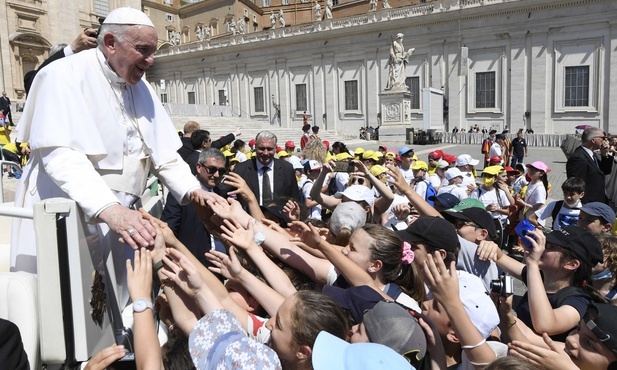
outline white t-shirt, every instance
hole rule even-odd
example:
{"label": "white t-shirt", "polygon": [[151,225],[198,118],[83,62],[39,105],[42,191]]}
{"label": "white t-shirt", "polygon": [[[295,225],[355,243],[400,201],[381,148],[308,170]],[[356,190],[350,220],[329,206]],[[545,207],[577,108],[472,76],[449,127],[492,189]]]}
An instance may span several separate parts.
{"label": "white t-shirt", "polygon": [[414,189],[414,190],[418,195],[424,199],[425,199],[427,189],[428,185],[427,186],[426,180],[422,180],[415,184]]}
{"label": "white t-shirt", "polygon": [[500,144],[498,143],[493,143],[491,147],[489,153],[490,157],[496,156],[501,157],[502,155],[502,149]]}
{"label": "white t-shirt", "polygon": [[469,186],[467,185],[473,185],[475,188],[477,185],[476,180],[472,173],[467,172],[463,172],[463,181],[461,185],[462,185],[465,187]]}
{"label": "white t-shirt", "polygon": [[537,183],[528,185],[525,195],[525,202],[531,205],[541,204],[545,204],[547,196],[546,190],[542,181]]}
{"label": "white t-shirt", "polygon": [[[321,220],[321,216],[322,206],[319,204],[315,205],[315,206],[308,208],[308,216],[309,218]],[[311,191],[313,186],[313,181],[311,180],[306,180],[302,186],[301,191],[303,195],[303,199],[305,200],[307,199],[311,199],[310,194]]]}
{"label": "white t-shirt", "polygon": [[[484,207],[494,204],[498,205],[500,208],[505,207],[511,205],[504,191],[499,189],[493,188],[492,190],[488,191],[482,187],[479,187],[470,194],[470,198],[479,200],[486,206]],[[490,212],[493,218],[498,218],[503,220],[507,219],[507,215],[502,214],[497,212]],[[499,192],[499,199],[498,201],[497,194],[497,189]]]}
{"label": "white t-shirt", "polygon": [[243,162],[247,160],[247,158],[245,154],[243,152],[237,151],[235,155],[235,158],[239,160],[239,162]]}
{"label": "white t-shirt", "polygon": [[[557,218],[553,220],[552,229],[555,230],[561,229],[566,226],[576,226],[579,216],[580,212],[580,208],[569,208],[565,207],[565,201],[557,214]],[[558,201],[553,201],[535,212],[537,219],[538,223],[545,227],[547,217],[552,217],[553,212],[556,205]]]}
{"label": "white t-shirt", "polygon": [[448,186],[441,187],[438,192],[438,196],[440,194],[448,193],[451,194],[455,196],[460,200],[470,197],[467,193],[466,188],[464,188],[458,185],[446,185]]}
{"label": "white t-shirt", "polygon": [[448,181],[444,178],[440,178],[436,173],[430,176],[429,176],[428,180],[432,185],[433,183],[433,187],[438,190],[443,186],[447,185],[448,183]]}
{"label": "white t-shirt", "polygon": [[399,166],[399,170],[403,175],[405,179],[408,184],[414,179],[413,171],[411,167],[411,165],[408,170],[404,170],[403,168]]}

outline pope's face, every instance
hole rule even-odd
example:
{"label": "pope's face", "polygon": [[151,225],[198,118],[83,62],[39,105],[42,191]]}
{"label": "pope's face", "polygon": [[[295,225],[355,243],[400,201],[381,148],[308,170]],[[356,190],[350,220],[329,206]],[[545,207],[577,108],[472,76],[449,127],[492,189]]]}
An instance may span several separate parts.
{"label": "pope's face", "polygon": [[156,50],[157,44],[157,34],[154,28],[147,26],[131,26],[124,36],[119,38],[112,34],[105,35],[105,45],[107,61],[113,70],[130,85],[135,85],[140,81],[146,70],[152,66],[154,62],[153,54]]}

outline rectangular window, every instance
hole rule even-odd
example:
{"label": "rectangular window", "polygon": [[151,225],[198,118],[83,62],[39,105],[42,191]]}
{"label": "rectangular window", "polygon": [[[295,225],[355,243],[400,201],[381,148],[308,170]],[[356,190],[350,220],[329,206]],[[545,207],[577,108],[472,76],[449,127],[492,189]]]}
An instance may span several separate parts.
{"label": "rectangular window", "polygon": [[282,5],[288,5],[289,4],[289,0],[283,0],[281,1]]}
{"label": "rectangular window", "polygon": [[160,96],[161,103],[166,103],[168,102],[168,98],[167,93],[162,93]]}
{"label": "rectangular window", "polygon": [[264,95],[264,88],[262,87],[254,87],[254,96],[255,112],[259,112],[261,113],[265,112]]}
{"label": "rectangular window", "polygon": [[269,7],[270,5],[270,0],[263,0],[263,6],[265,7]]}
{"label": "rectangular window", "polygon": [[169,14],[166,14],[165,17],[166,21],[173,22],[174,20],[174,19],[173,15]]}
{"label": "rectangular window", "polygon": [[168,4],[173,4],[173,0],[165,0],[165,3]]}
{"label": "rectangular window", "polygon": [[224,90],[218,90],[219,104],[220,105],[227,105],[227,100],[226,91]]}
{"label": "rectangular window", "polygon": [[333,0],[333,6],[339,5],[339,0]]}
{"label": "rectangular window", "polygon": [[405,82],[411,94],[411,109],[420,109],[420,88],[419,83],[420,79],[417,75],[413,77],[407,77]]}
{"label": "rectangular window", "polygon": [[476,73],[476,108],[496,108],[495,101],[495,72],[482,72],[480,73]]}
{"label": "rectangular window", "polygon": [[307,85],[305,84],[296,84],[296,109],[298,112],[302,112],[307,111]]}
{"label": "rectangular window", "polygon": [[584,106],[589,106],[589,66],[575,66],[573,67],[565,67],[565,106],[573,107]]}
{"label": "rectangular window", "polygon": [[358,80],[352,80],[350,81],[345,81],[345,110],[358,110]]}
{"label": "rectangular window", "polygon": [[93,10],[94,14],[98,15],[105,16],[109,13],[109,0],[94,0],[94,8]]}
{"label": "rectangular window", "polygon": [[196,104],[195,93],[196,92],[188,92],[188,104]]}

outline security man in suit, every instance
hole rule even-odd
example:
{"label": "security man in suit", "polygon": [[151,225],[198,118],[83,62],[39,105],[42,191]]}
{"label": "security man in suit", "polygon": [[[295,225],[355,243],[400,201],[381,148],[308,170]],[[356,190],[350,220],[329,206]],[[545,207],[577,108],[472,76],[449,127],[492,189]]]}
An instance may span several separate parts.
{"label": "security man in suit", "polygon": [[[607,203],[608,199],[606,195],[605,184],[605,175],[611,174],[613,160],[608,155],[609,149],[609,145],[604,145],[607,138],[605,132],[599,128],[588,128],[583,133],[581,139],[581,146],[576,149],[568,159],[566,166],[567,177],[578,177],[585,180],[585,195],[580,201],[585,204],[591,202],[600,202]],[[600,158],[593,152],[600,149]]]}
{"label": "security man in suit", "polygon": [[258,200],[259,204],[265,206],[275,199],[283,197],[289,197],[299,202],[300,196],[293,166],[288,162],[274,157],[276,152],[277,138],[272,132],[266,131],[262,131],[256,135],[255,141],[256,155],[250,160],[237,164],[234,171],[243,178]]}
{"label": "security man in suit", "polygon": [[[208,251],[214,249],[219,251],[225,253],[226,251],[222,243],[211,236],[209,232],[205,227],[203,223],[192,204],[180,205],[173,196],[169,193],[161,218],[162,221],[166,222],[176,236],[197,258],[200,262],[206,266],[210,265],[204,255]],[[206,148],[200,152],[198,161],[196,165],[196,176],[204,190],[219,194],[218,186],[227,172],[226,167],[226,161],[225,157],[221,151],[215,148]]]}

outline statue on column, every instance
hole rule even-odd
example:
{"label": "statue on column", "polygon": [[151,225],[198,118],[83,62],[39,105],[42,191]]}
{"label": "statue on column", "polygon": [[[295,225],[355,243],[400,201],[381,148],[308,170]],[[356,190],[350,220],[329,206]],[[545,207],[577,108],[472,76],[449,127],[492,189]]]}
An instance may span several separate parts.
{"label": "statue on column", "polygon": [[279,25],[280,28],[284,28],[285,26],[285,21],[283,15],[284,13],[282,8],[281,8],[278,15]]}
{"label": "statue on column", "polygon": [[181,41],[181,33],[182,32],[178,31],[175,34],[175,44],[176,46],[180,45]]}
{"label": "statue on column", "polygon": [[388,76],[388,82],[386,85],[386,90],[402,91],[407,90],[407,86],[404,81],[407,77],[407,64],[413,53],[417,49],[413,48],[406,51],[403,45],[403,33],[398,33],[395,40],[392,40],[392,46],[390,46],[390,59],[388,59],[388,66],[390,69]]}
{"label": "statue on column", "polygon": [[392,44],[390,50],[390,56],[388,61],[389,71],[389,78],[385,90],[402,91],[408,90],[405,83],[406,77],[406,66],[415,49],[416,48],[412,48],[407,51],[405,51],[403,44],[403,33],[398,33],[395,40],[392,40]]}
{"label": "statue on column", "polygon": [[238,20],[237,24],[238,26],[238,32],[241,34],[245,34],[245,21],[243,17],[239,17]]}
{"label": "statue on column", "polygon": [[271,11],[270,18],[271,25],[271,29],[275,29],[276,27],[276,16],[273,11]]}
{"label": "statue on column", "polygon": [[368,11],[372,12],[377,10],[377,0],[369,0],[370,8],[370,10]]}
{"label": "statue on column", "polygon": [[203,41],[204,37],[203,33],[202,26],[197,26],[195,31],[196,33],[197,40],[200,42]]}
{"label": "statue on column", "polygon": [[203,34],[205,39],[208,40],[210,39],[210,25],[206,25],[208,26],[203,26]]}
{"label": "statue on column", "polygon": [[332,0],[328,0],[326,1],[325,18],[328,19],[332,19],[332,10],[333,4]]}
{"label": "statue on column", "polygon": [[319,3],[319,1],[315,1],[315,7],[314,5],[315,15],[315,21],[319,22],[322,21],[322,14],[321,7]]}
{"label": "statue on column", "polygon": [[384,9],[388,9],[392,7],[389,4],[388,0],[382,0],[382,8]]}

